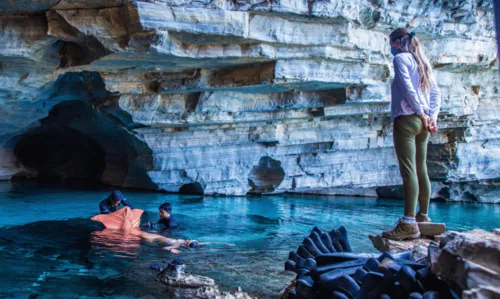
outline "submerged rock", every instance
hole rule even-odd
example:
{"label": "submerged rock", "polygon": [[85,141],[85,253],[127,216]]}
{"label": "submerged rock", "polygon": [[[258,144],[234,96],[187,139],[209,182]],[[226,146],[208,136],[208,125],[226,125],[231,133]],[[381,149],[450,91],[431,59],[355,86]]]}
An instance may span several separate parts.
{"label": "submerged rock", "polygon": [[207,286],[215,286],[215,281],[208,277],[186,273],[178,277],[166,276],[160,277],[160,281],[168,286],[183,288],[197,288]]}
{"label": "submerged rock", "polygon": [[241,290],[239,287],[236,291],[232,292],[221,292],[216,285],[215,287],[214,287],[202,287],[197,290],[196,295],[198,298],[215,299],[252,299],[252,297],[246,293]]}
{"label": "submerged rock", "polygon": [[171,288],[175,288],[180,297],[191,298],[198,297],[196,298],[213,299],[250,299],[253,298],[239,288],[233,292],[226,292],[220,291],[218,286],[213,279],[205,276],[196,275],[184,272],[185,265],[177,258],[171,261],[163,271],[158,274],[157,279],[164,284]]}
{"label": "submerged rock", "polygon": [[168,286],[172,287],[185,288],[216,287],[215,281],[208,277],[186,273],[184,272],[185,266],[180,259],[177,258],[168,264],[166,268],[157,275],[157,279]]}

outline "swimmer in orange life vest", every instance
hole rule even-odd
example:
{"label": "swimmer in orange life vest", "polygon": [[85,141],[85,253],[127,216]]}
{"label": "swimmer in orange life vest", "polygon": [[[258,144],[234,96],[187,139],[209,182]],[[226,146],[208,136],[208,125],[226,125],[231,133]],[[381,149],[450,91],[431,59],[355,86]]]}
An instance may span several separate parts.
{"label": "swimmer in orange life vest", "polygon": [[103,214],[92,217],[91,220],[100,222],[107,228],[101,232],[109,231],[111,235],[117,231],[117,230],[127,234],[129,234],[140,237],[144,240],[151,242],[155,242],[157,241],[166,245],[164,249],[174,254],[180,254],[179,248],[194,248],[205,245],[214,244],[219,244],[229,246],[234,246],[234,244],[214,242],[200,242],[196,240],[173,239],[163,236],[146,232],[140,230],[140,218],[144,210],[136,209],[132,210],[127,206],[124,208],[110,214]]}

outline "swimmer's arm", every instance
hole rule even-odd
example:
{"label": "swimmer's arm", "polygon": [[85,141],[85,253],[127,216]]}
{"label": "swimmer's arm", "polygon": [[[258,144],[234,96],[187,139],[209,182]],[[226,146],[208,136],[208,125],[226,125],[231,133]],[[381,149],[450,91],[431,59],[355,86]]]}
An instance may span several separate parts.
{"label": "swimmer's arm", "polygon": [[108,206],[106,202],[107,199],[106,199],[102,201],[101,201],[99,205],[100,209],[100,213],[103,214],[110,214],[111,212],[108,207]]}
{"label": "swimmer's arm", "polygon": [[219,245],[234,246],[236,245],[234,244],[229,243],[215,242],[200,242],[199,244],[200,246],[207,245],[215,244]]}
{"label": "swimmer's arm", "polygon": [[121,203],[123,206],[127,206],[131,209],[134,209],[132,204],[128,201],[127,200],[125,197],[124,199],[122,199]]}
{"label": "swimmer's arm", "polygon": [[174,254],[179,254],[182,252],[176,249],[180,248],[180,244],[177,244],[175,245],[163,247],[163,249],[168,251]]}
{"label": "swimmer's arm", "polygon": [[136,230],[137,234],[138,235],[145,240],[152,242],[155,241],[166,243],[170,242],[175,241],[175,239],[171,239],[161,235],[150,233],[138,230]]}

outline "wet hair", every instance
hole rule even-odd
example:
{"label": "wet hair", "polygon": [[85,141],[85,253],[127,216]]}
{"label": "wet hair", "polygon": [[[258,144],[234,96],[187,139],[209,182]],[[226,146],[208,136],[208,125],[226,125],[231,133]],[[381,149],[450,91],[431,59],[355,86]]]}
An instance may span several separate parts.
{"label": "wet hair", "polygon": [[160,205],[159,209],[162,210],[166,211],[167,212],[171,212],[172,210],[172,206],[171,204],[167,202],[168,203],[162,203],[164,204]]}
{"label": "wet hair", "polygon": [[118,202],[124,200],[124,196],[123,195],[120,191],[116,190],[112,191],[110,198],[111,196],[111,198],[114,202]]}
{"label": "wet hair", "polygon": [[423,52],[421,48],[419,39],[407,28],[397,28],[391,33],[389,37],[391,42],[400,41],[398,49],[400,52],[411,53],[415,59],[418,67],[419,75],[419,87],[422,91],[427,92],[431,89],[432,68],[427,58]]}

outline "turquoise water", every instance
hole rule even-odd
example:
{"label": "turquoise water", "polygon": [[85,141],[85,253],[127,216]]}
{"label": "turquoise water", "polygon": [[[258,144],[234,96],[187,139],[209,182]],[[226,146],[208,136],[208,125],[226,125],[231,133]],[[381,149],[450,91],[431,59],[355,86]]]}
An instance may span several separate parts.
{"label": "turquoise water", "polygon": [[[173,255],[155,245],[142,243],[138,240],[127,240],[119,244],[104,243],[97,232],[101,227],[88,219],[98,212],[98,203],[109,194],[111,189],[80,187],[67,188],[27,183],[0,183],[0,264],[0,298],[11,297],[27,298],[30,293],[40,294],[39,298],[77,298],[110,297],[121,298],[171,296],[181,296],[167,291],[155,278],[156,272],[149,269],[150,265],[172,259]],[[129,190],[122,190],[135,207],[146,210],[142,220],[157,220],[157,207],[166,200],[174,205],[173,214],[181,225],[180,229],[158,232],[171,237],[235,243],[236,247],[210,246],[185,251],[179,256],[187,265],[186,271],[212,277],[225,289],[230,290],[240,286],[246,291],[261,298],[273,298],[293,278],[293,274],[282,270],[289,251],[296,248],[315,224],[326,230],[345,225],[354,251],[375,252],[366,236],[378,233],[393,224],[402,212],[403,201],[366,198],[298,196],[236,197],[208,197],[166,194]],[[500,205],[447,203],[431,203],[430,214],[434,221],[445,222],[449,229],[461,231],[477,228],[489,230],[500,226]]]}

